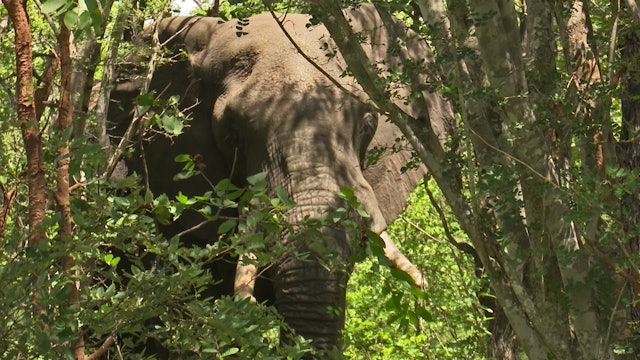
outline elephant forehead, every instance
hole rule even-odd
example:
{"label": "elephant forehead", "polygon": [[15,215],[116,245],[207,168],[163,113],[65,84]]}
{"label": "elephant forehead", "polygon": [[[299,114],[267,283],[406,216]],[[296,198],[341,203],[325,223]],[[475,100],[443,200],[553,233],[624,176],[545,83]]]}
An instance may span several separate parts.
{"label": "elephant forehead", "polygon": [[[306,15],[291,14],[281,19],[287,32],[294,41],[295,46],[270,14],[261,14],[246,20],[233,20],[222,22],[216,18],[194,18],[176,17],[165,20],[159,25],[163,29],[161,38],[173,38],[172,46],[180,48],[188,54],[196,74],[205,80],[218,80],[233,76],[232,82],[246,78],[252,74],[259,74],[252,80],[276,83],[315,81],[325,77],[314,66],[312,62],[331,73],[344,86],[354,86],[354,81],[338,77],[347,67],[340,56],[336,55],[329,35],[323,26],[315,26],[307,27],[310,18]],[[180,26],[188,27],[182,31]]]}

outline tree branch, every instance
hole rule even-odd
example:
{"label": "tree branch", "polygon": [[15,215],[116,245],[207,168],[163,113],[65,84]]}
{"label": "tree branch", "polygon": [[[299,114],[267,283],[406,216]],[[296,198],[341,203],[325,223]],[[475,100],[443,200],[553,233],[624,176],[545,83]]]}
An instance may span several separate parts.
{"label": "tree branch", "polygon": [[111,346],[115,343],[116,338],[113,336],[109,336],[98,349],[95,350],[92,354],[85,358],[85,360],[95,360],[99,358],[106,353]]}

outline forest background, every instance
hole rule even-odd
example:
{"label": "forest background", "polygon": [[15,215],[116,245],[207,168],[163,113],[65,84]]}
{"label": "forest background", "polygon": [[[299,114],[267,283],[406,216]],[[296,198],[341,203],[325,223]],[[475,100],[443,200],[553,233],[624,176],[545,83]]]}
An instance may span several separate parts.
{"label": "forest background", "polygon": [[[638,266],[640,165],[640,14],[636,1],[376,1],[384,12],[396,15],[430,42],[441,83],[421,84],[408,73],[401,80],[418,88],[429,85],[447,97],[454,106],[458,122],[444,145],[436,141],[430,127],[391,106],[389,97],[372,96],[413,145],[416,159],[428,167],[431,175],[412,195],[407,211],[391,227],[391,234],[428,279],[428,289],[418,289],[374,254],[360,261],[349,285],[345,357],[357,359],[475,358],[584,359],[636,358],[640,348],[638,333],[640,270]],[[272,308],[227,298],[212,302],[197,295],[211,277],[199,266],[229,248],[191,248],[157,234],[155,220],[188,201],[144,192],[133,178],[111,179],[112,149],[106,139],[104,111],[116,64],[130,50],[128,42],[148,21],[180,11],[166,2],[91,0],[4,1],[0,13],[0,137],[0,187],[3,193],[0,214],[0,357],[10,359],[51,359],[136,358],[134,336],[154,337],[174,350],[188,349],[201,357],[296,358],[310,351],[307,343],[279,344],[277,328],[286,326]],[[357,5],[354,1],[229,2],[201,3],[193,12],[237,19],[268,10],[309,12],[323,20],[340,17],[335,8]],[[358,67],[357,49],[335,38],[342,52],[353,51],[352,74],[370,95],[385,93],[390,82]],[[135,254],[140,245],[165,261],[149,270]],[[328,31],[356,38],[351,30],[335,23]],[[180,116],[165,118],[164,129],[179,129]],[[162,324],[148,329],[144,322],[163,313]],[[245,195],[264,200],[264,189],[253,188]],[[130,266],[125,277],[119,269],[124,256]]]}

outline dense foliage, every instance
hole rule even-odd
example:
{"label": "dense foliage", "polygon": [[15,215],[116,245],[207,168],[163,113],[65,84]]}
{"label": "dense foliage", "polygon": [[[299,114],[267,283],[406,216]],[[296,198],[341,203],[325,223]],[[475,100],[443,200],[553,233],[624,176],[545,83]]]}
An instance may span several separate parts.
{"label": "dense foliage", "polygon": [[428,285],[425,292],[418,291],[410,283],[397,278],[385,263],[384,258],[369,257],[357,265],[351,280],[348,295],[349,308],[345,334],[348,345],[345,354],[350,359],[485,359],[488,335],[485,322],[489,320],[489,315],[477,299],[485,289],[484,279],[476,277],[473,257],[460,251],[452,242],[463,241],[465,237],[447,215],[445,219],[452,228],[446,235],[437,207],[443,207],[436,199],[441,199],[431,181],[431,190],[434,194],[435,206],[428,197],[424,187],[417,188],[411,196],[406,212],[389,227],[390,234],[401,243],[404,252],[426,274]]}
{"label": "dense foliage", "polygon": [[[393,13],[430,40],[434,57],[402,74],[365,71],[375,67],[357,56],[357,34],[333,21],[343,16],[336,9],[358,3],[351,1],[264,1],[205,3],[195,13],[242,18],[267,10],[309,12],[346,42],[337,42],[343,53],[350,52],[351,75],[358,79],[380,109],[399,126],[433,176],[427,186],[417,189],[406,212],[389,230],[410,259],[424,272],[429,284],[424,290],[413,287],[402,272],[392,269],[374,245],[358,264],[349,285],[345,357],[357,359],[516,358],[524,353],[530,359],[592,359],[633,358],[640,350],[638,331],[638,228],[640,89],[640,14],[636,2],[566,1],[377,1],[381,12]],[[12,359],[89,358],[144,358],[141,348],[154,346],[199,357],[298,358],[313,351],[303,338],[280,343],[280,331],[287,332],[287,326],[272,307],[227,297],[213,300],[206,290],[216,276],[206,266],[221,256],[255,253],[257,264],[267,264],[287,249],[259,254],[260,244],[289,225],[282,213],[291,205],[285,193],[267,194],[263,175],[250,178],[250,189],[237,189],[227,181],[212,185],[211,192],[197,197],[169,197],[147,191],[137,177],[111,177],[114,150],[105,140],[103,99],[112,80],[114,63],[132,50],[120,41],[132,39],[145,22],[173,13],[165,2],[91,0],[3,1],[0,19],[0,220],[0,357]],[[393,91],[385,87],[392,81],[402,80],[416,90],[436,90],[449,99],[457,122],[441,146],[424,118],[414,119],[389,104]],[[213,218],[219,215],[206,212],[214,206],[244,208],[251,216],[226,220],[220,232],[231,240],[202,247],[186,246],[176,238],[163,238],[157,228],[193,208]],[[180,114],[168,112],[155,121],[156,128],[176,136],[184,124]],[[183,177],[200,176],[195,159],[183,157]],[[437,72],[440,82],[431,85],[419,82],[421,71]],[[139,98],[143,109],[153,97]],[[418,91],[406,102],[421,101]],[[74,52],[73,64],[64,62]],[[357,199],[349,199],[357,212]],[[22,111],[31,103],[33,112]]]}

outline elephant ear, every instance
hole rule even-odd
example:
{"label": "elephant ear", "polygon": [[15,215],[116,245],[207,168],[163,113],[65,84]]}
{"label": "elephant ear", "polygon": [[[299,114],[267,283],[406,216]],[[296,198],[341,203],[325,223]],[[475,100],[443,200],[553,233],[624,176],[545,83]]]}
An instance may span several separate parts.
{"label": "elephant ear", "polygon": [[416,187],[427,171],[423,164],[419,163],[415,166],[410,166],[407,170],[403,171],[411,161],[411,146],[405,141],[396,141],[403,136],[397,127],[387,121],[380,121],[376,132],[367,149],[365,164],[373,160],[372,164],[365,165],[363,172],[364,177],[372,187],[384,219],[388,225],[395,220],[405,207],[408,196]]}

